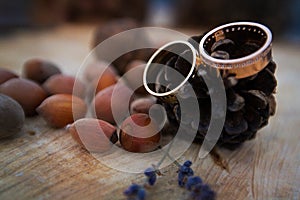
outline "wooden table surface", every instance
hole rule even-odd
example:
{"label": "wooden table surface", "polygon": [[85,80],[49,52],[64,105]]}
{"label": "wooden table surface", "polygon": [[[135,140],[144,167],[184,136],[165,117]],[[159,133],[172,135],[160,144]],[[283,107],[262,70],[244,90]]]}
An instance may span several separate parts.
{"label": "wooden table surface", "polygon": [[[219,150],[221,157],[228,163],[229,172],[214,163],[210,156],[200,160],[197,156],[200,147],[196,144],[192,145],[179,160],[179,162],[189,159],[194,162],[193,167],[195,174],[200,175],[217,193],[218,199],[300,199],[300,83],[299,79],[300,69],[300,46],[286,44],[282,42],[275,42],[273,46],[273,55],[278,67],[276,74],[278,79],[277,98],[278,105],[276,115],[272,117],[268,126],[260,131],[256,139],[245,143],[241,148],[235,151]],[[26,124],[23,131],[16,137],[12,139],[0,141],[0,200],[13,199],[126,199],[122,194],[123,190],[133,182],[142,183],[144,176],[140,174],[133,174],[122,172],[109,168],[101,163],[86,151],[79,147],[65,131],[49,128],[41,118],[36,117],[26,119]],[[89,44],[93,28],[92,26],[82,26],[67,25],[48,30],[31,32],[27,31],[20,32],[0,38],[0,66],[12,69],[20,74],[23,62],[32,57],[42,57],[58,63],[66,73],[75,75],[76,71],[89,51]],[[147,199],[184,199],[186,194],[184,189],[178,187],[176,181],[176,165],[170,165],[162,170],[164,176],[159,177],[157,184],[149,191]],[[34,135],[30,134],[34,131]]]}

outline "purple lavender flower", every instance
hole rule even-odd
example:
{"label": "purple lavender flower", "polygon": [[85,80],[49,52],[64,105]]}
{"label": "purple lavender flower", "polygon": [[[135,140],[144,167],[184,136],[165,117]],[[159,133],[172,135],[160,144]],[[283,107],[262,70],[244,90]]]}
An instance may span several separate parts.
{"label": "purple lavender flower", "polygon": [[186,160],[182,166],[180,166],[178,173],[178,182],[179,186],[183,187],[185,184],[187,178],[194,175],[194,173],[192,169],[190,167],[192,164],[192,162],[188,160],[187,162]]}
{"label": "purple lavender flower", "polygon": [[124,191],[124,195],[128,197],[126,198],[129,200],[145,200],[146,194],[145,189],[141,186],[137,184],[133,184],[131,185]]}
{"label": "purple lavender flower", "polygon": [[188,177],[186,184],[186,189],[190,191],[193,189],[194,189],[195,186],[199,184],[202,184],[202,179],[198,176],[192,176]]}
{"label": "purple lavender flower", "polygon": [[151,186],[155,184],[157,178],[156,173],[154,168],[150,167],[151,168],[147,168],[144,172],[144,175],[147,177],[147,181],[150,186],[151,184]]}
{"label": "purple lavender flower", "polygon": [[216,195],[215,194],[215,193],[208,185],[200,183],[194,185],[192,189],[190,194],[190,198],[194,200],[215,200]]}

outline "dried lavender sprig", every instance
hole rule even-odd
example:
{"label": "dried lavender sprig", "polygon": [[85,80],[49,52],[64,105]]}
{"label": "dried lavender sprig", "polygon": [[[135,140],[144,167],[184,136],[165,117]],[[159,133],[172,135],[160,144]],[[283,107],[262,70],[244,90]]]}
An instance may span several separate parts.
{"label": "dried lavender sprig", "polygon": [[143,186],[137,184],[133,184],[131,185],[124,191],[124,195],[128,197],[126,198],[129,200],[145,200],[146,196],[146,192]]}
{"label": "dried lavender sprig", "polygon": [[201,178],[198,176],[190,176],[187,181],[186,184],[186,189],[190,191],[189,197],[192,199],[201,200],[214,200],[216,195],[215,194],[215,193],[208,185],[203,183]]}
{"label": "dried lavender sprig", "polygon": [[183,165],[179,167],[178,174],[178,184],[181,188],[182,187],[185,185],[187,178],[194,175],[194,173],[192,169],[190,168],[192,164],[192,162],[188,160],[186,161],[185,161]]}
{"label": "dried lavender sprig", "polygon": [[144,171],[144,174],[147,178],[147,183],[152,186],[155,184],[157,178],[156,174],[156,170],[154,168],[150,167],[148,168]]}
{"label": "dried lavender sprig", "polygon": [[[175,163],[179,167],[178,174],[178,183],[181,187],[185,186],[190,192],[189,197],[195,200],[214,200],[216,195],[214,191],[207,185],[202,183],[202,179],[198,176],[194,176],[193,177],[194,173],[191,167],[192,162],[188,160],[181,165],[169,154],[170,149],[173,143],[173,140],[168,147],[167,151],[164,151],[164,155],[157,165],[153,165],[153,167],[150,167],[145,170],[144,173],[147,178],[146,183],[152,187],[155,183],[157,178],[156,174],[160,175],[161,173],[158,169],[165,159],[167,157]],[[146,194],[145,187],[136,184],[132,184],[128,189],[124,191],[124,195],[128,196],[128,200],[143,200],[146,198]],[[162,151],[163,149],[160,147]]]}

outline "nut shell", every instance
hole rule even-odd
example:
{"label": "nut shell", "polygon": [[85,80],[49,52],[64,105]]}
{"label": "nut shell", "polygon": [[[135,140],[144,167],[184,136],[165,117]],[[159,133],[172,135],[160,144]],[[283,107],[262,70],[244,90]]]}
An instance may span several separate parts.
{"label": "nut shell", "polygon": [[43,89],[43,88],[36,83],[30,80],[19,78],[13,78],[0,85],[0,93],[2,93],[8,96],[9,96],[18,102],[22,107],[24,111],[26,116],[32,116],[36,114],[35,110],[40,104],[47,96],[46,92]]}
{"label": "nut shell", "polygon": [[157,149],[160,144],[161,135],[159,131],[158,130],[158,125],[153,121],[151,121],[151,119],[147,114],[139,113],[138,114],[134,114],[129,117],[122,123],[120,135],[120,142],[123,148],[128,151],[133,152],[138,152],[143,153],[152,151],[156,149]]}
{"label": "nut shell", "polygon": [[[85,93],[85,86],[78,78],[77,81],[75,77],[61,74],[57,74],[50,77],[50,78],[46,80],[42,86],[49,95],[58,94],[71,94],[75,95],[79,97],[84,97]],[[73,91],[75,84],[75,80],[76,82],[76,90]]]}
{"label": "nut shell", "polygon": [[117,75],[117,73],[112,65],[111,66],[108,62],[102,61],[94,61],[94,62],[87,64],[87,65],[84,70],[83,76],[84,78],[87,82],[91,82],[95,80],[95,79],[99,79],[100,76],[104,73],[111,73],[115,75]]}
{"label": "nut shell", "polygon": [[10,79],[14,78],[18,78],[18,75],[17,75],[13,72],[9,70],[1,68],[0,69],[0,84],[4,83],[5,82]]}
{"label": "nut shell", "polygon": [[14,135],[19,132],[22,128],[24,124],[25,119],[25,115],[23,110],[20,104],[18,103],[13,99],[5,95],[1,94],[0,95],[0,139]]}
{"label": "nut shell", "polygon": [[100,80],[95,80],[96,82],[96,92],[95,92],[96,94],[105,88],[106,88],[117,83],[117,80],[116,75],[107,71],[105,71],[101,76],[99,79]]}
{"label": "nut shell", "polygon": [[[132,100],[131,96],[134,92],[127,87],[127,86],[121,84],[117,84],[108,87],[100,91],[95,97],[92,105],[95,106],[95,112],[98,119],[101,119],[111,123],[114,124],[116,123],[116,118],[120,119],[121,120],[125,119],[128,115],[129,111],[129,106],[131,103],[133,99]],[[113,116],[112,109],[113,108],[118,114],[118,116]],[[129,99],[129,103],[128,105],[126,101],[125,103],[125,99]],[[114,95],[114,99],[112,99],[112,95]]]}
{"label": "nut shell", "polygon": [[53,63],[42,59],[34,58],[25,62],[23,68],[23,76],[28,79],[30,79],[39,83],[43,83],[45,81],[50,77],[55,74],[60,74],[61,72],[61,70]]}
{"label": "nut shell", "polygon": [[108,68],[102,72],[99,76],[95,77],[93,81],[90,84],[90,92],[93,96],[102,90],[108,87],[117,83],[118,79],[118,78],[114,71],[110,70],[110,68]]}
{"label": "nut shell", "polygon": [[105,121],[91,118],[84,118],[76,121],[71,125],[67,127],[68,132],[70,132],[73,139],[79,144],[87,150],[91,152],[104,152],[110,149],[113,145],[115,143],[118,141],[117,131],[115,127],[109,123]]}
{"label": "nut shell", "polygon": [[149,111],[152,105],[156,104],[156,98],[152,97],[146,97],[144,98],[140,98],[133,101],[130,106],[130,113],[133,114],[138,113],[142,113],[149,114]]}
{"label": "nut shell", "polygon": [[61,128],[67,125],[68,124],[72,123],[76,120],[84,117],[86,113],[87,109],[85,102],[81,99],[75,96],[67,94],[56,94],[45,99],[37,109],[37,111],[44,119],[50,126],[57,128]]}

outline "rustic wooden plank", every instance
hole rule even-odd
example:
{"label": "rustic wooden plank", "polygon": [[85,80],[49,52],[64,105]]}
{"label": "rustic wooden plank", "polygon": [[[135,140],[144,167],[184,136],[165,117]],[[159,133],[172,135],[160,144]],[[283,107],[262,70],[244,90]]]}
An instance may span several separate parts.
{"label": "rustic wooden plank", "polygon": [[[300,199],[300,147],[299,142],[300,138],[299,129],[300,107],[299,80],[300,68],[298,67],[300,48],[275,42],[274,49],[274,57],[278,65],[277,77],[279,82],[277,99],[278,103],[277,114],[271,120],[269,126],[260,131],[256,139],[245,143],[241,148],[235,151],[219,150],[220,155],[228,163],[229,171],[224,170],[213,162],[212,158],[198,159],[199,145],[193,144],[178,161],[182,162],[188,159],[194,161],[193,168],[195,173],[201,176],[218,193],[218,199]],[[0,199],[124,199],[122,193],[125,188],[133,182],[143,183],[144,176],[140,174],[130,174],[111,169],[102,164],[86,151],[79,147],[63,129],[57,130],[49,128],[42,119],[37,117],[27,119],[24,131],[12,139],[0,141]],[[22,64],[25,60],[33,56],[44,57],[59,63],[67,74],[74,74],[88,52],[88,45],[92,30],[91,26],[80,27],[74,26],[67,26],[40,32],[22,32],[10,37],[0,39],[1,52],[0,57],[0,65],[20,72]],[[187,195],[185,191],[177,186],[175,164],[162,169],[164,176],[160,177],[155,187],[149,190],[148,199],[184,199]]]}

